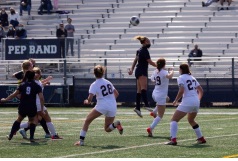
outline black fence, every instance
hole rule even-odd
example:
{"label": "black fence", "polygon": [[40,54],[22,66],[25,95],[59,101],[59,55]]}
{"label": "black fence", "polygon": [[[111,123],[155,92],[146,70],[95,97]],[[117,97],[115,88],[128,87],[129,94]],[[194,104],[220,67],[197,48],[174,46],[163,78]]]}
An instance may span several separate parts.
{"label": "black fence", "polygon": [[[237,83],[238,79],[224,78],[214,78],[210,79],[209,78],[205,79],[197,79],[203,88],[204,92],[204,95],[201,101],[201,106],[211,106],[215,103],[220,103],[218,102],[226,103],[230,103],[231,106],[237,106],[238,98],[238,93],[237,91],[238,87]],[[107,79],[114,84],[115,88],[119,91],[119,97],[117,98],[117,102],[124,103],[127,105],[131,105],[135,104],[136,90],[136,79]],[[74,99],[74,105],[82,105],[84,99],[88,98],[88,92],[90,84],[96,80],[91,78],[87,79],[78,78],[74,77],[73,81]],[[172,79],[169,83],[169,88],[168,95],[173,102],[177,94],[178,90],[177,79]],[[152,98],[152,93],[154,88],[154,84],[148,79],[148,97],[149,101],[153,106],[154,102]],[[94,101],[96,101],[94,97]]]}

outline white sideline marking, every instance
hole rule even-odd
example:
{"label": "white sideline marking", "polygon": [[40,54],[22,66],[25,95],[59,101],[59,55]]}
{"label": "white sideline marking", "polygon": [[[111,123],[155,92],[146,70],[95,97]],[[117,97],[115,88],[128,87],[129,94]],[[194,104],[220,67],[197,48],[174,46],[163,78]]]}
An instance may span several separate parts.
{"label": "white sideline marking", "polygon": [[[80,156],[89,155],[103,153],[118,151],[132,149],[140,148],[145,147],[157,145],[161,145],[165,143],[165,142],[161,143],[158,143],[148,144],[136,146],[127,147],[123,148],[114,149],[101,151],[97,151],[89,153],[77,154],[73,154],[64,156],[56,157],[57,158],[64,158],[71,157]],[[206,137],[206,139],[213,138],[226,137],[237,136],[238,134],[231,134],[229,135],[214,136],[212,137]],[[194,140],[194,138],[192,139],[179,140],[179,143],[182,142]],[[166,146],[170,146],[172,145],[168,145]]]}

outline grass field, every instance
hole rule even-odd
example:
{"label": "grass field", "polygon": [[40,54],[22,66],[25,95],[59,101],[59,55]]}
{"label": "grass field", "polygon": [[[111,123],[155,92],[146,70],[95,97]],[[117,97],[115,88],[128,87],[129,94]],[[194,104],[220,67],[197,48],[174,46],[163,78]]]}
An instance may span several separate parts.
{"label": "grass field", "polygon": [[0,108],[0,157],[3,158],[222,158],[226,157],[237,158],[238,156],[237,146],[238,130],[238,109],[218,108],[201,108],[197,119],[203,134],[207,140],[207,144],[199,145],[195,144],[196,138],[195,134],[185,118],[179,122],[178,140],[178,146],[163,145],[168,141],[170,119],[175,109],[170,107],[166,109],[166,113],[163,119],[160,123],[154,130],[154,137],[152,138],[147,136],[146,128],[150,125],[153,119],[145,110],[142,111],[144,118],[139,118],[132,110],[132,108],[125,108],[119,107],[116,119],[121,120],[124,130],[123,135],[120,135],[117,130],[107,134],[103,129],[104,121],[104,117],[100,117],[93,122],[90,127],[85,140],[85,146],[77,147],[73,145],[79,138],[79,132],[82,126],[84,119],[90,110],[90,108],[47,108],[58,133],[64,138],[63,140],[53,141],[49,139],[44,139],[44,133],[40,125],[36,129],[35,138],[37,139],[37,143],[31,143],[27,140],[23,140],[19,133],[9,142],[6,137],[9,132],[11,127],[17,116],[17,108]]}

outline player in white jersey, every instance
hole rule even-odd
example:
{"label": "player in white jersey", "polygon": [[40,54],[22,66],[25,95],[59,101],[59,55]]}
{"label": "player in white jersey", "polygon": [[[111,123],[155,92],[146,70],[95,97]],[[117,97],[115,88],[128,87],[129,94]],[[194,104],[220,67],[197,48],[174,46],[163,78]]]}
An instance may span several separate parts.
{"label": "player in white jersey", "polygon": [[177,145],[177,141],[176,139],[178,128],[178,123],[183,117],[187,115],[187,119],[189,123],[192,127],[197,137],[197,143],[200,144],[206,143],[206,141],[203,136],[200,129],[198,124],[195,121],[195,119],[199,110],[200,105],[200,101],[203,95],[203,90],[199,83],[191,74],[188,64],[181,64],[179,68],[179,71],[181,75],[177,78],[177,82],[179,87],[179,90],[173,104],[175,107],[180,99],[181,98],[182,98],[182,102],[180,103],[172,117],[170,124],[170,134],[171,138],[170,142],[166,143],[168,145]]}
{"label": "player in white jersey", "polygon": [[169,69],[169,73],[166,69],[165,71],[166,60],[163,58],[161,58],[157,60],[157,69],[152,73],[151,77],[151,81],[155,82],[155,87],[153,91],[152,96],[153,99],[156,103],[156,107],[155,112],[156,110],[158,114],[154,119],[152,123],[148,129],[147,127],[148,136],[151,137],[153,136],[152,132],[155,127],[160,121],[163,117],[165,111],[167,95],[168,95],[168,91],[169,79],[172,79],[174,73],[173,69]]}
{"label": "player in white jersey", "polygon": [[117,90],[116,90],[111,82],[103,78],[103,77],[105,70],[103,66],[99,65],[98,65],[94,67],[94,74],[96,78],[96,82],[95,80],[90,86],[88,99],[84,100],[84,104],[90,104],[94,96],[96,95],[96,99],[97,101],[96,105],[88,115],[80,132],[80,140],[75,143],[74,145],[79,146],[83,146],[84,144],[84,140],[90,124],[92,121],[102,115],[106,116],[105,117],[105,123],[104,128],[106,132],[110,132],[116,128],[117,128],[120,134],[124,133],[123,132],[123,129],[121,125],[120,121],[114,121],[116,115],[117,107],[116,98],[117,98],[119,94]]}
{"label": "player in white jersey", "polygon": [[[44,112],[41,111],[41,106],[39,98],[39,96],[37,96],[36,99],[37,111],[39,122],[42,120],[43,117],[46,122],[47,127],[49,130],[51,135],[51,139],[62,139],[56,132],[55,128],[52,122],[51,123],[51,119],[46,107],[44,105],[43,108],[44,108],[43,110]],[[49,82],[52,78],[52,76],[50,76],[43,80],[40,80],[42,76],[42,73],[40,69],[41,68],[35,67],[34,66],[33,70],[35,73],[35,82],[42,88],[42,92],[43,90],[45,85],[49,83]],[[23,138],[27,138],[25,130],[21,130],[20,132],[23,137]],[[28,125],[28,123],[23,123],[22,125],[21,123],[21,128],[24,127],[26,128]]]}

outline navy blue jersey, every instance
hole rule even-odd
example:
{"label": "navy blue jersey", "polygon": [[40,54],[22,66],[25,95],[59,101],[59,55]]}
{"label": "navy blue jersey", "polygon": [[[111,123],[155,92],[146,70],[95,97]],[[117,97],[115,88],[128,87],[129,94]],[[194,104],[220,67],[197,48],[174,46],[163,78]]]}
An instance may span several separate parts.
{"label": "navy blue jersey", "polygon": [[137,53],[136,56],[138,57],[138,61],[135,72],[135,76],[138,80],[139,76],[148,76],[148,64],[147,60],[150,59],[151,59],[150,56],[149,52],[147,47],[141,47],[138,51],[137,49]]}
{"label": "navy blue jersey", "polygon": [[21,95],[20,99],[19,108],[27,109],[32,108],[38,109],[36,107],[36,98],[37,94],[41,93],[42,92],[42,88],[34,81],[31,82],[25,82],[21,83],[17,90],[19,90]]}

